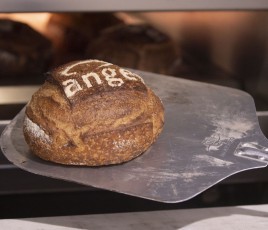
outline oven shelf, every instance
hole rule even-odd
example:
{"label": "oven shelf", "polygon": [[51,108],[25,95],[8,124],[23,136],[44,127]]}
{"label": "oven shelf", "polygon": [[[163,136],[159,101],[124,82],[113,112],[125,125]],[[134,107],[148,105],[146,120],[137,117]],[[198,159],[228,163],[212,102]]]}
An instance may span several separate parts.
{"label": "oven shelf", "polygon": [[42,0],[1,0],[0,5],[0,12],[58,12],[95,11],[93,12],[100,11],[167,11],[190,10],[261,10],[268,9],[268,0],[228,0],[224,1],[220,0],[158,0],[151,1],[137,0],[133,1],[129,0],[123,2],[119,0],[111,0],[107,1],[103,0],[79,0],[75,1],[69,0],[59,0],[61,1],[49,0],[44,1]]}

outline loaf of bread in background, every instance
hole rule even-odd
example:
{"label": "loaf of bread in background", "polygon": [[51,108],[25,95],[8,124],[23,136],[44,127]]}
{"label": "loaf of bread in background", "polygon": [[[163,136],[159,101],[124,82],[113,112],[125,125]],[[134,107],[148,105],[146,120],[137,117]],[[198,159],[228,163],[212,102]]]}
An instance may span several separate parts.
{"label": "loaf of bread in background", "polygon": [[50,18],[47,24],[46,32],[48,37],[52,40],[54,45],[57,52],[56,61],[55,65],[60,65],[70,61],[77,60],[84,58],[84,53],[88,44],[90,43],[100,35],[101,31],[112,26],[118,25],[124,22],[112,13],[108,12],[90,12],[88,13],[52,13]]}
{"label": "loaf of bread in background", "polygon": [[13,20],[7,19],[0,19],[0,80],[2,85],[15,85],[19,84],[23,85],[32,84],[40,84],[44,82],[43,73],[47,71],[52,60],[53,56],[53,52],[52,43],[48,39],[25,23],[19,22]]}
{"label": "loaf of bread in background", "polygon": [[172,40],[166,35],[162,33],[152,26],[145,24],[139,24],[135,25],[122,25],[114,26],[102,31],[102,32],[98,37],[88,44],[86,52],[86,58],[92,58],[102,60],[113,63],[120,66],[136,69],[157,73],[169,75],[174,63],[178,56],[178,51]]}
{"label": "loaf of bread in background", "polygon": [[112,64],[97,60],[86,60],[72,62],[57,68],[48,74],[47,80],[44,84],[33,96],[26,109],[24,125],[24,132],[25,138],[32,152],[41,158],[46,160],[63,164],[96,166],[123,163],[137,157],[148,149],[160,134],[164,123],[164,109],[160,100],[151,89],[146,86],[142,78],[136,74]]}

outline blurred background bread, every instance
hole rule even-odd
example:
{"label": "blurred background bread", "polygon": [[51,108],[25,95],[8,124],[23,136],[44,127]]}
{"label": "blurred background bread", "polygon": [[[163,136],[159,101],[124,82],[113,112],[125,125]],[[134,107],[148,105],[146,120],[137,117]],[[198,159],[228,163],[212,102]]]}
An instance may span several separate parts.
{"label": "blurred background bread", "polygon": [[0,78],[1,84],[9,85],[28,84],[41,84],[44,80],[43,73],[48,70],[49,66],[52,62],[53,54],[52,42],[43,35],[26,24],[24,23],[8,19],[0,19]]}
{"label": "blurred background bread", "polygon": [[155,28],[147,24],[138,24],[134,25],[125,25],[115,26],[102,31],[102,32],[98,37],[88,44],[86,52],[86,58],[95,58],[114,63],[121,66],[142,70],[157,73],[169,75],[171,74],[171,70],[178,54],[178,50],[173,41],[166,35]]}
{"label": "blurred background bread", "polygon": [[[177,53],[170,71],[164,74],[170,74],[177,77],[206,82],[238,88],[250,93],[254,97],[258,111],[268,109],[268,94],[265,86],[267,85],[267,65],[268,30],[266,25],[268,20],[268,14],[264,11],[257,12],[253,11],[248,12],[244,11],[196,12],[177,12],[119,12],[115,13],[111,12],[105,13],[39,13],[1,14],[0,17],[6,17],[13,20],[26,23],[34,29],[48,38],[52,42],[54,51],[52,67],[73,60],[86,58],[85,52],[92,42],[96,42],[99,38],[104,30],[112,30],[112,26],[148,25],[166,36],[174,42]],[[152,72],[157,71],[154,65],[152,68],[148,63],[144,63],[149,67],[147,70]],[[131,68],[140,68],[139,67],[134,66]],[[166,62],[170,63],[169,58]],[[170,57],[173,57],[172,51]],[[165,52],[168,53],[169,49]]]}

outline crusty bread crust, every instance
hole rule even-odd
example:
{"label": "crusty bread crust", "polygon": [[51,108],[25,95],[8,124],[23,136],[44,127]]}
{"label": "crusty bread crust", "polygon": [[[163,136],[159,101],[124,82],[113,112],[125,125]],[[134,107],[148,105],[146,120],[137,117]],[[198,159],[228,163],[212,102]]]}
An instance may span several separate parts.
{"label": "crusty bread crust", "polygon": [[86,60],[88,61],[73,62],[56,69],[49,74],[48,79],[40,89],[35,93],[27,106],[24,127],[24,136],[32,152],[41,158],[46,160],[63,164],[97,166],[122,163],[131,160],[147,150],[156,139],[162,130],[164,122],[164,108],[159,98],[147,87],[139,76],[112,64],[96,60]]}

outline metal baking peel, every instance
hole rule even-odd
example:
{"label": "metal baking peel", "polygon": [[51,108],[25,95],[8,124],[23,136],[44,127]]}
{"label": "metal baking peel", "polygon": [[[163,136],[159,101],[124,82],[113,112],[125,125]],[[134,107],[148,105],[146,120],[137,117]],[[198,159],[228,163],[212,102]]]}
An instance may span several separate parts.
{"label": "metal baking peel", "polygon": [[3,153],[13,163],[23,169],[33,173],[54,178],[61,179],[99,188],[163,202],[181,202],[191,198],[231,175],[246,170],[265,167],[268,163],[268,141],[261,132],[257,118],[253,99],[246,93],[239,90],[160,75],[139,71],[134,71],[142,76],[146,82],[162,100],[165,108],[165,124],[164,129],[157,141],[141,156],[125,164],[102,167],[65,166],[44,161],[32,155],[29,150],[22,133],[22,123],[25,111],[21,111],[7,127],[1,136],[1,145]]}

